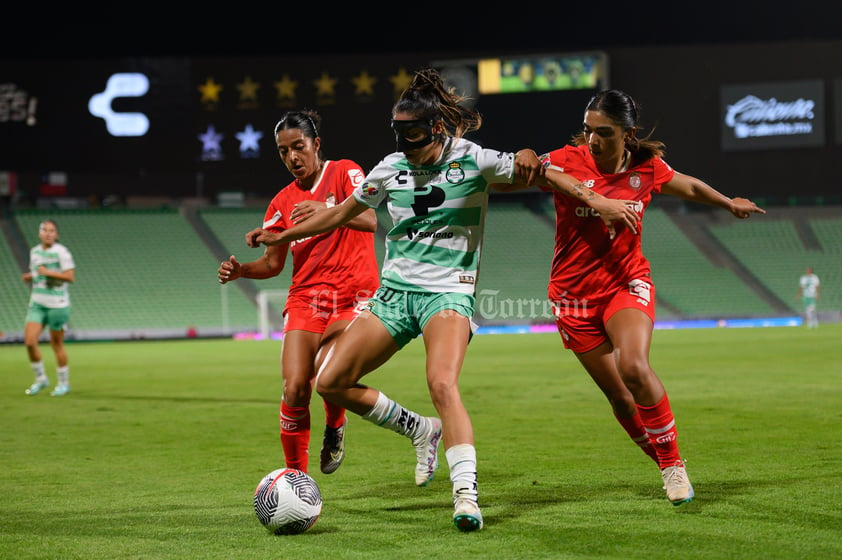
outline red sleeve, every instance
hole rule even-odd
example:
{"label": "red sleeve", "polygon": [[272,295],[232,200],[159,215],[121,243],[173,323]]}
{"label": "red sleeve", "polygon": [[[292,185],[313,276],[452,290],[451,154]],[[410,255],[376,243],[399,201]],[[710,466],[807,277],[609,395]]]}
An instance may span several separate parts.
{"label": "red sleeve", "polygon": [[353,160],[343,159],[336,162],[340,176],[339,183],[341,187],[341,197],[335,202],[340,203],[352,193],[356,187],[364,181],[365,175],[361,167]]}
{"label": "red sleeve", "polygon": [[286,212],[284,202],[287,197],[283,194],[287,189],[283,189],[275,195],[268,205],[264,215],[262,227],[271,231],[280,232],[287,229],[285,213]]}
{"label": "red sleeve", "polygon": [[[560,171],[564,172],[564,168],[567,158],[566,150],[563,147],[550,152],[546,153],[539,157],[539,159],[545,168],[554,168]],[[540,189],[545,192],[554,192],[554,190],[548,187],[543,186],[539,186]]]}
{"label": "red sleeve", "polygon": [[654,184],[653,189],[654,191],[660,193],[662,184],[669,182],[674,176],[675,172],[662,158],[658,157],[652,159]]}

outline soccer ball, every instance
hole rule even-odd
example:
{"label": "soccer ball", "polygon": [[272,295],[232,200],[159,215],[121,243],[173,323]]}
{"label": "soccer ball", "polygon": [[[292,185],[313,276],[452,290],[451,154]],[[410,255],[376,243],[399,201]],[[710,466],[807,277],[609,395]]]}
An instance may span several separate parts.
{"label": "soccer ball", "polygon": [[281,468],[273,471],[266,475],[256,487],[254,495],[254,511],[261,524],[276,535],[287,535],[303,533],[314,525],[320,515],[322,507],[322,499],[320,490],[315,480],[303,471],[292,468]]}

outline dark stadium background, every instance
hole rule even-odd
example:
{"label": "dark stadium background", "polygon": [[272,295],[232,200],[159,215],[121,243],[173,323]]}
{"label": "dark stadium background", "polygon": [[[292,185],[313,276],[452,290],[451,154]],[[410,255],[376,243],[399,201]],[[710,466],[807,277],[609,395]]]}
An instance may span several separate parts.
{"label": "dark stadium background", "polygon": [[[839,242],[822,242],[817,226],[842,219],[842,30],[834,19],[810,6],[739,3],[657,7],[629,3],[455,6],[398,4],[379,9],[275,4],[268,6],[182,6],[176,11],[156,6],[43,8],[33,5],[4,6],[0,22],[0,225],[8,242],[8,293],[0,295],[0,328],[16,334],[27,296],[17,277],[40,218],[56,213],[75,236],[73,245],[81,250],[80,233],[117,217],[138,221],[161,220],[195,242],[190,246],[167,236],[157,243],[168,248],[167,262],[196,257],[195,270],[211,271],[231,250],[241,254],[243,225],[258,223],[268,199],[290,180],[275,152],[270,131],[285,110],[314,107],[325,118],[321,131],[327,158],[351,157],[368,170],[395,147],[387,119],[396,94],[391,79],[426,65],[474,64],[480,58],[602,53],[608,58],[608,85],[629,92],[642,107],[643,124],[667,145],[667,162],[677,169],[702,178],[726,194],[748,196],[771,211],[767,217],[742,226],[732,243],[756,235],[750,250],[722,261],[723,250],[710,232],[731,223],[727,214],[659,196],[652,206],[665,211],[659,227],[656,213],[647,214],[649,232],[663,226],[663,238],[693,242],[682,252],[696,261],[682,264],[650,250],[657,274],[690,276],[664,278],[659,317],[788,316],[797,312],[794,283],[807,264],[823,266],[825,320],[838,320],[842,297],[836,289],[842,270],[832,264]],[[477,106],[486,120],[476,139],[493,148],[512,149],[528,146],[539,152],[560,146],[581,126],[582,111],[593,90],[479,96]],[[726,150],[722,114],[726,91],[770,85],[805,87],[818,94],[817,140]],[[502,238],[488,244],[508,257],[527,253],[504,244],[521,238],[542,256],[521,265],[490,255],[483,265],[487,281],[520,297],[544,298],[545,254],[534,238],[552,243],[547,231],[501,231]],[[142,73],[150,79],[150,92],[140,99],[118,98],[112,107],[119,112],[140,111],[152,120],[146,136],[115,138],[86,107],[114,73]],[[193,291],[188,299],[217,314],[189,321],[204,334],[219,331],[220,289],[206,278],[180,280]],[[541,193],[530,192],[520,202],[511,195],[494,195],[494,215],[528,221],[545,210]],[[103,286],[74,286],[79,331],[105,328],[84,297],[99,298]],[[195,218],[212,210],[232,211],[235,223],[218,244],[203,245],[210,237]],[[230,308],[253,322],[255,293],[264,285],[242,283],[231,294]],[[772,311],[754,312],[745,296],[721,313],[701,297],[722,304],[721,290],[744,290]],[[250,124],[263,134],[258,155],[247,158],[238,153],[237,133]],[[223,160],[205,160],[199,138],[212,125],[222,135]],[[301,84],[293,100],[280,104],[273,86],[285,73]],[[36,108],[32,121],[10,119],[5,101],[22,98]],[[261,84],[260,97],[253,105],[239,102],[236,92],[247,76]],[[219,102],[201,102],[198,87],[211,78],[225,88]],[[695,300],[669,303],[668,286],[684,286],[690,281]],[[336,80],[335,94],[319,97],[313,83],[323,73]],[[354,79],[365,72],[377,81],[370,95],[355,92]],[[748,265],[741,259],[766,255],[774,262]],[[122,253],[110,264],[96,263],[109,271],[124,266]],[[99,229],[89,235],[94,241],[116,235]],[[7,173],[15,175],[12,194],[2,180]],[[182,333],[188,322],[180,317],[171,327]],[[161,281],[160,293],[171,293],[172,282]],[[150,245],[148,235],[124,241]],[[125,317],[125,322],[141,326],[144,317]],[[534,265],[535,271],[521,276],[510,273]],[[153,254],[145,271],[156,267],[159,256]],[[149,219],[130,213],[136,210],[153,212]],[[533,279],[521,293],[520,277]],[[284,278],[265,284],[282,287]]]}
{"label": "dark stadium background", "polygon": [[[0,170],[16,171],[18,191],[30,204],[55,171],[66,173],[67,195],[94,198],[171,195],[216,198],[220,192],[243,191],[265,198],[286,178],[271,148],[271,126],[288,107],[263,106],[255,116],[220,105],[213,114],[196,109],[196,84],[211,74],[231,91],[244,74],[262,74],[264,93],[280,72],[330,72],[345,83],[363,67],[383,84],[398,66],[410,71],[435,61],[506,55],[604,51],[609,57],[611,86],[629,91],[643,107],[644,122],[668,146],[667,159],[675,168],[699,175],[724,190],[776,202],[798,197],[831,199],[839,194],[842,170],[838,165],[841,120],[833,104],[841,104],[842,30],[832,18],[809,8],[743,2],[669,6],[643,10],[632,3],[538,5],[525,10],[510,6],[442,10],[438,5],[409,7],[404,4],[376,10],[366,7],[314,10],[277,4],[264,9],[191,7],[177,13],[165,8],[100,9],[88,6],[46,11],[20,5],[5,8],[0,39],[0,83],[23,80],[40,93],[38,127],[0,125]],[[718,98],[721,85],[818,79],[826,83],[826,140],[821,147],[723,153],[719,143]],[[507,150],[529,145],[539,151],[562,145],[580,125],[582,107],[591,91],[499,97],[479,101],[487,120],[480,141]],[[334,103],[321,104],[302,95],[297,104],[322,111],[328,157],[351,156],[368,169],[394,147],[386,121],[393,98],[388,93],[350,104],[340,88]],[[110,74],[128,68],[153,74],[154,128],[145,138],[112,141],[85,111],[77,111]],[[246,118],[264,131],[265,150],[258,161],[197,162],[196,134],[204,130],[209,116],[228,123],[227,142],[234,142],[233,132]],[[122,110],[132,110],[131,101],[122,100]]]}

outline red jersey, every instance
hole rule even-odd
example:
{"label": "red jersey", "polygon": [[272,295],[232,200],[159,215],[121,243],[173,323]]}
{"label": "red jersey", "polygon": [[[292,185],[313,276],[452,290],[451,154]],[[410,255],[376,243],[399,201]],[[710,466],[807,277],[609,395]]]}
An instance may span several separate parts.
{"label": "red jersey", "polygon": [[[289,295],[310,298],[320,293],[323,299],[326,295],[335,295],[334,301],[340,306],[351,304],[358,298],[366,299],[372,295],[379,285],[379,274],[374,245],[374,233],[354,230],[343,226],[331,231],[289,243],[294,265]],[[364,174],[359,165],[352,161],[343,159],[336,161],[326,161],[320,178],[311,190],[302,189],[297,179],[290,183],[273,198],[265,213],[263,228],[280,232],[293,226],[290,216],[296,203],[306,200],[325,202],[329,206],[341,203],[364,180]]]}
{"label": "red jersey", "polygon": [[[597,301],[621,289],[626,289],[631,280],[650,277],[650,266],[641,249],[642,227],[638,235],[621,225],[616,225],[616,236],[612,241],[599,215],[583,202],[554,191],[556,218],[555,247],[548,290],[549,299],[556,300],[563,297]],[[588,188],[608,198],[639,201],[636,209],[641,219],[655,192],[660,192],[661,186],[671,180],[675,172],[663,159],[656,157],[640,163],[621,173],[605,174],[599,170],[586,145],[578,146],[565,146],[542,157],[544,163],[576,177]]]}

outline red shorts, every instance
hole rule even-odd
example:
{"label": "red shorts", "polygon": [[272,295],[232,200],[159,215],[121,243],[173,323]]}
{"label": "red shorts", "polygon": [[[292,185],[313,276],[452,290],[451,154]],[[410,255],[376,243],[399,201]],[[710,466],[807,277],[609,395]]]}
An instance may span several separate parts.
{"label": "red shorts", "polygon": [[618,290],[610,297],[595,301],[562,298],[551,302],[556,321],[556,325],[566,348],[578,353],[590,351],[609,339],[604,325],[614,313],[622,309],[632,308],[642,310],[654,323],[655,317],[655,287],[647,280],[638,279],[630,282],[626,288]]}
{"label": "red shorts", "polygon": [[283,332],[285,333],[291,330],[301,330],[323,334],[329,325],[337,321],[343,320],[351,321],[359,314],[368,300],[342,302],[318,301],[311,297],[297,298],[293,295],[287,302],[284,309],[284,319]]}

